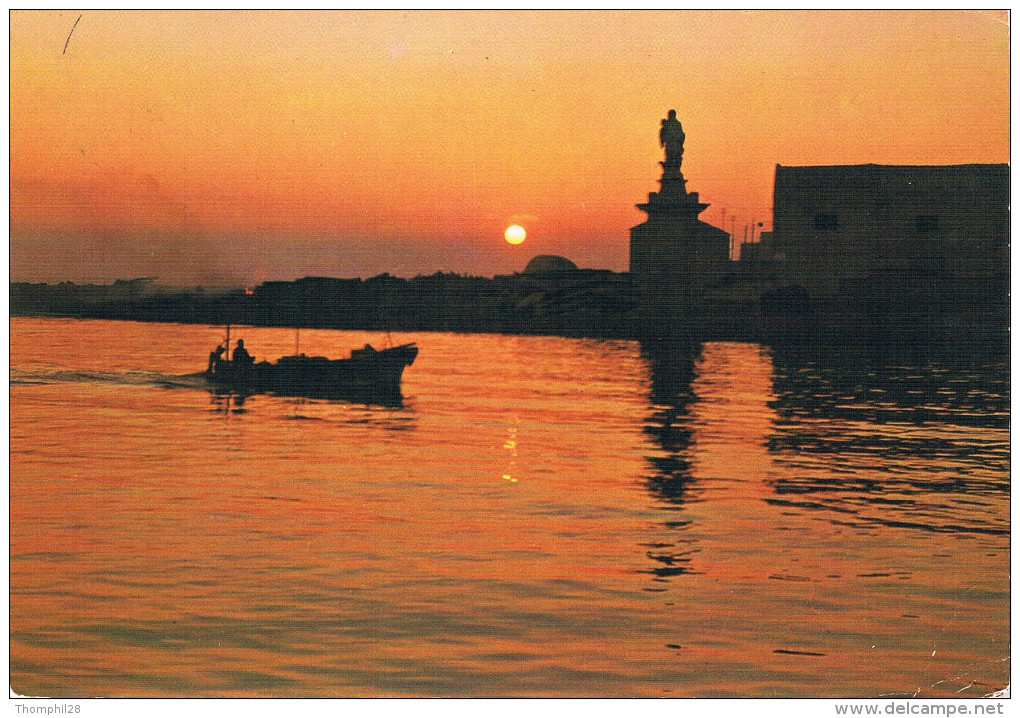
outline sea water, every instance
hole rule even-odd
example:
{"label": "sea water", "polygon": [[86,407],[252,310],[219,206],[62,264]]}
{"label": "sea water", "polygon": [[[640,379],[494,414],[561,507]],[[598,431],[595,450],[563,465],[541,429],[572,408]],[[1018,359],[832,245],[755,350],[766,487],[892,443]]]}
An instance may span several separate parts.
{"label": "sea water", "polygon": [[233,327],[259,361],[299,351],[337,357],[365,344],[417,342],[420,358],[404,373],[403,402],[386,406],[289,397],[217,395],[185,375],[204,370],[209,351],[224,337],[220,327],[15,317],[10,323],[10,687],[19,694],[51,696],[210,696],[980,697],[1006,687],[1009,674],[1009,363],[994,357],[927,357],[918,360],[741,343],[666,344],[477,334],[385,333]]}

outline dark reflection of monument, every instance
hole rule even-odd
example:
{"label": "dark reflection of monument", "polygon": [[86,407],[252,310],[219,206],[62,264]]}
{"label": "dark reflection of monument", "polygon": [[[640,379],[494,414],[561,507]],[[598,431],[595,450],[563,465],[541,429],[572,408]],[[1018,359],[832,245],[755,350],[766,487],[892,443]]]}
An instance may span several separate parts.
{"label": "dark reflection of monument", "polygon": [[659,138],[665,152],[659,193],[649,193],[648,203],[635,205],[649,215],[647,221],[631,229],[630,256],[630,272],[640,291],[649,327],[661,326],[661,320],[685,313],[698,302],[706,287],[718,280],[729,265],[730,237],[726,232],[699,220],[697,216],[709,206],[700,202],[697,193],[688,193],[681,169],[686,136],[674,110],[670,110],[667,118],[662,120]]}
{"label": "dark reflection of monument", "polygon": [[649,340],[641,343],[642,354],[648,362],[651,376],[650,400],[652,413],[646,421],[644,430],[662,450],[662,454],[646,457],[654,471],[647,479],[648,490],[658,499],[673,504],[682,504],[688,496],[692,481],[689,451],[693,434],[689,419],[690,405],[696,401],[691,386],[695,372],[695,361],[701,346],[694,342]]}
{"label": "dark reflection of monument", "polygon": [[652,412],[646,421],[644,429],[660,450],[646,457],[652,471],[646,476],[648,492],[672,513],[661,525],[665,531],[657,541],[642,544],[651,565],[645,573],[652,574],[653,586],[644,587],[645,591],[666,591],[662,585],[672,577],[698,572],[690,565],[698,549],[692,547],[694,540],[685,532],[691,522],[681,512],[685,502],[690,501],[693,488],[692,468],[689,453],[694,431],[690,424],[690,405],[696,400],[691,387],[695,372],[695,359],[700,350],[700,344],[686,341],[646,340],[641,345],[642,355],[648,363],[651,381],[649,400]]}

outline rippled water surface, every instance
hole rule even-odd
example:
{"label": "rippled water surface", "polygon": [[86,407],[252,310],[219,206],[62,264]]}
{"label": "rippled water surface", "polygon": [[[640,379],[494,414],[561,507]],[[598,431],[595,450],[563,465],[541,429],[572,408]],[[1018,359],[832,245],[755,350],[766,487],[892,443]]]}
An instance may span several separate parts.
{"label": "rippled water surface", "polygon": [[[977,357],[902,362],[729,343],[684,346],[500,335],[394,334],[392,342],[417,341],[422,353],[405,374],[402,406],[263,396],[217,397],[182,375],[201,370],[222,329],[196,326],[18,318],[11,320],[10,415],[10,640],[12,689],[23,694],[59,696],[983,696],[1008,683],[1009,543],[1008,363]],[[380,334],[302,330],[301,351],[339,356],[366,342],[385,344]],[[284,329],[249,328],[239,334],[260,360],[293,352],[295,335]]]}

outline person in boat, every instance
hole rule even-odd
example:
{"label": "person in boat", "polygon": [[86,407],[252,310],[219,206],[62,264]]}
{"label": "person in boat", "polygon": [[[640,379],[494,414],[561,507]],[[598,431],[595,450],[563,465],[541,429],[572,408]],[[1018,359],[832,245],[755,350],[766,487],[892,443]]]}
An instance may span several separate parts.
{"label": "person in boat", "polygon": [[211,351],[209,357],[209,364],[207,370],[208,374],[214,372],[216,366],[222,359],[222,357],[226,350],[225,346],[223,344],[219,344],[214,351]]}
{"label": "person in boat", "polygon": [[244,367],[252,365],[254,362],[254,358],[249,354],[245,348],[243,339],[239,339],[233,353],[232,360],[236,368],[237,367]]}

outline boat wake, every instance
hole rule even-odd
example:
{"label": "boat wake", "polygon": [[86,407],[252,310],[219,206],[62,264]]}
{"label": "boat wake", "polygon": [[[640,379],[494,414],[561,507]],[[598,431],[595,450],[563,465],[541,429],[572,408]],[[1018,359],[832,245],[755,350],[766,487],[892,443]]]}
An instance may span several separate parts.
{"label": "boat wake", "polygon": [[63,383],[90,383],[131,386],[159,386],[169,388],[188,388],[203,389],[207,387],[203,373],[176,375],[150,371],[91,371],[60,369],[40,369],[28,370],[11,368],[9,381],[12,386],[45,385]]}

